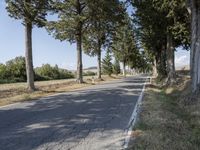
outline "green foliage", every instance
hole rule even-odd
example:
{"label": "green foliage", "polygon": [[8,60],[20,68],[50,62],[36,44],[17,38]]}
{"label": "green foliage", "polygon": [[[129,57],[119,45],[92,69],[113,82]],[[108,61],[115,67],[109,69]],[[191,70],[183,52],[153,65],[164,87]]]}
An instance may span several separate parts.
{"label": "green foliage", "polygon": [[84,72],[83,75],[84,76],[95,76],[96,74],[97,73],[90,71],[86,71],[88,72]]}
{"label": "green foliage", "polygon": [[113,65],[113,73],[116,75],[120,74],[121,70],[120,67],[120,63],[116,58],[115,61]]}
{"label": "green foliage", "polygon": [[35,69],[35,73],[36,73],[37,80],[47,80],[60,79],[64,79],[73,78],[74,76],[71,72],[67,71],[68,70],[58,68],[58,67],[56,64],[53,68],[50,64],[45,64],[43,65],[41,66],[43,67],[39,67]]}
{"label": "green foliage", "polygon": [[46,21],[45,17],[47,14],[47,10],[51,9],[50,8],[50,4],[51,0],[5,0],[7,4],[6,8],[8,12],[10,17],[12,17],[16,19],[22,20],[23,24],[30,23],[39,27],[40,27],[44,26]]}
{"label": "green foliage", "polygon": [[21,56],[20,57],[16,57],[15,59],[10,60],[6,62],[6,65],[2,64],[0,64],[0,77],[1,83],[14,82],[22,82],[26,81],[26,71],[25,58]]}
{"label": "green foliage", "polygon": [[111,47],[114,54],[116,58],[117,59],[121,62],[125,64],[135,63],[136,60],[137,62],[137,55],[139,52],[139,51],[136,44],[136,40],[134,36],[133,25],[131,22],[131,19],[128,14],[125,15],[124,24],[118,27],[115,31],[112,42]]}
{"label": "green foliage", "polygon": [[110,51],[108,50],[105,57],[102,62],[102,65],[103,73],[109,75],[110,77],[113,72],[113,70],[112,65],[113,67],[111,60],[112,62],[112,58],[110,54]]}
{"label": "green foliage", "polygon": [[166,33],[173,35],[174,47],[184,46],[187,50],[190,46],[190,17],[188,12],[187,11],[187,5],[185,0],[161,0],[163,1],[158,0],[154,0],[154,8],[161,12],[161,13],[165,15],[166,27]]}
{"label": "green foliage", "polygon": [[137,38],[139,41],[141,48],[148,52],[149,56],[148,56],[151,63],[153,64],[154,59],[156,60],[158,72],[160,76],[165,76],[167,72],[166,68],[167,40],[167,36],[172,35],[173,45],[174,48],[181,46],[187,49],[189,48],[190,38],[189,34],[190,34],[190,18],[186,8],[186,0],[142,0],[144,1],[138,0],[132,0],[132,5],[135,10],[133,15],[134,17],[134,22],[137,32]]}
{"label": "green foliage", "polygon": [[6,65],[2,64],[0,64],[0,79],[3,80],[1,79],[6,79],[6,78],[8,75],[7,69]]}
{"label": "green foliage", "polygon": [[72,0],[64,1],[58,0],[53,3],[53,7],[55,11],[56,14],[58,14],[58,20],[56,21],[50,21],[48,24],[47,29],[55,38],[56,39],[60,39],[58,40],[64,41],[66,40],[72,43],[75,42],[77,42],[77,35],[79,31],[81,34],[86,27],[86,23],[88,20],[88,0],[79,0],[81,1]]}
{"label": "green foliage", "polygon": [[111,34],[116,27],[117,29],[117,25],[121,23],[123,18],[123,14],[125,13],[125,9],[123,9],[122,4],[117,0],[111,0],[107,1],[103,0],[93,0],[93,2],[89,4],[90,11],[89,12],[89,23],[86,31],[84,36],[83,43],[85,53],[91,56],[94,56],[101,52],[102,47],[106,47],[110,41],[110,38]]}
{"label": "green foliage", "polygon": [[17,82],[22,81],[26,81],[26,71],[25,58],[21,56],[20,57],[16,57],[16,58],[6,62],[7,72],[8,72],[7,76],[8,74],[7,78],[12,79]]}
{"label": "green foliage", "polygon": [[[6,64],[0,64],[0,83],[4,83],[21,82],[26,82],[26,71],[25,58],[21,56],[20,56],[6,62]],[[69,71],[65,69],[61,69],[56,65],[53,67],[48,64],[46,64],[41,67],[36,68],[35,71],[35,80],[39,80],[40,81],[44,80],[63,79],[74,78],[74,75]]]}

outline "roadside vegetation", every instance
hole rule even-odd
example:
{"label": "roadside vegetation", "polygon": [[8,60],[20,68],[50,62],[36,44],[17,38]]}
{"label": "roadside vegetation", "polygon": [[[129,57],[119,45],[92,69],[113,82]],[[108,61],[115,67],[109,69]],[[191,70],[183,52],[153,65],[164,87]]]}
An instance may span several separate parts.
{"label": "roadside vegetation", "polygon": [[[10,17],[15,19],[20,20],[25,29],[25,63],[25,67],[23,71],[24,75],[23,78],[5,76],[1,82],[10,82],[27,81],[27,90],[33,92],[37,90],[33,81],[42,80],[49,80],[56,79],[71,78],[72,74],[66,70],[61,69],[56,66],[51,66],[47,63],[40,68],[33,68],[34,61],[32,56],[34,49],[32,49],[32,37],[33,27],[44,28],[54,38],[63,42],[76,43],[77,63],[77,69],[75,72],[74,76],[79,84],[84,83],[83,76],[94,75],[93,73],[89,72],[84,73],[83,69],[82,54],[83,52],[92,57],[97,57],[97,78],[101,81],[101,75],[106,74],[111,75],[114,69],[114,74],[119,74],[119,65],[114,67],[111,64],[108,59],[106,66],[102,63],[102,51],[110,51],[111,56],[115,57],[117,63],[123,63],[123,72],[125,76],[125,67],[129,66],[132,69],[146,70],[147,65],[150,71],[150,62],[145,60],[144,56],[137,46],[136,35],[135,37],[132,19],[127,12],[127,3],[119,0],[111,0],[107,1],[103,0],[95,1],[97,0],[73,0],[65,1],[59,0],[55,1],[47,0],[34,1],[20,0],[5,0],[6,4],[6,9]],[[144,64],[135,63],[135,58],[140,58],[140,61]],[[58,17],[53,20],[48,20],[52,15]],[[5,65],[1,64],[1,70],[4,70]],[[123,35],[123,38],[119,37]]]}
{"label": "roadside vegetation", "polygon": [[[25,57],[18,57],[9,61],[5,64],[0,64],[0,83],[24,82],[28,83],[4,84],[0,84],[0,105],[4,105],[15,102],[33,99],[59,92],[60,93],[95,84],[104,81],[114,79],[111,75],[115,74],[116,76],[122,72],[124,77],[126,77],[128,67],[133,72],[152,73],[156,80],[148,88],[143,102],[140,116],[133,133],[134,145],[132,149],[137,149],[160,150],[164,149],[169,150],[179,149],[184,150],[192,149],[197,150],[200,146],[200,101],[198,93],[200,93],[200,17],[200,5],[199,0],[130,0],[123,1],[119,0],[33,0],[5,0],[6,4],[6,9],[10,17],[15,19],[20,20],[25,29]],[[32,35],[33,27],[43,27],[51,36],[57,40],[76,44],[77,62],[77,70],[73,73],[67,70],[59,68],[57,65],[53,66],[45,64],[41,67],[33,68],[32,43]],[[190,51],[190,79],[176,74],[175,63],[175,51],[181,49]],[[89,72],[83,72],[82,54],[84,53],[92,57],[97,57],[97,73]],[[53,20],[48,20],[51,15],[58,17]],[[106,51],[106,56],[102,59],[102,50]],[[69,79],[67,80],[59,80],[53,81],[56,79]],[[38,82],[36,81],[53,80],[51,81]],[[94,75],[97,75],[94,82]],[[121,63],[122,69],[119,68]],[[102,76],[104,74],[109,76]]]}
{"label": "roadside vegetation", "polygon": [[[0,64],[0,84],[3,83],[9,83],[22,82],[26,82],[27,78],[26,77],[26,72],[25,57],[20,56],[8,61],[4,64]],[[40,67],[35,68],[34,71],[35,77],[35,81],[44,81],[48,80],[65,79],[74,78],[74,74],[68,70],[59,68],[57,65],[53,66],[52,66],[49,64],[45,64]]]}
{"label": "roadside vegetation", "polygon": [[200,146],[200,96],[191,94],[191,82],[190,78],[186,77],[178,77],[178,84],[176,86],[166,87],[161,86],[160,81],[159,83],[153,82],[153,84],[148,85],[147,89],[141,108],[141,112],[132,133],[132,138],[133,142],[131,142],[130,147],[131,150],[170,150],[180,149],[183,150],[198,150]]}
{"label": "roadside vegetation", "polygon": [[[0,64],[0,84],[11,83],[13,83],[26,82],[27,78],[26,79],[26,74],[25,57],[20,56],[6,62],[5,64]],[[66,79],[70,79],[75,78],[76,74],[76,72],[73,72],[66,69],[62,69],[57,66],[59,65],[52,66],[49,64],[44,64],[40,67],[38,67],[34,68],[34,71],[35,81],[42,81],[53,80]],[[109,55],[110,59],[106,60],[106,62],[107,63],[103,64],[103,70],[108,70],[106,71],[104,71],[100,74],[106,75],[110,75],[111,77],[112,72],[114,75],[118,75],[121,73],[120,66],[119,62],[117,62],[116,63],[117,59],[114,64],[112,64],[111,59],[111,55],[110,57]],[[83,76],[94,76],[98,75],[94,72],[89,70],[83,72]]]}

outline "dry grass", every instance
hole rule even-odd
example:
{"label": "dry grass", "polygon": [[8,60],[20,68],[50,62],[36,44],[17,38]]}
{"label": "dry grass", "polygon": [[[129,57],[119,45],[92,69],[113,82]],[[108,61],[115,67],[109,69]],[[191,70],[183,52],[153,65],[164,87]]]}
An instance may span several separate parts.
{"label": "dry grass", "polygon": [[140,115],[132,134],[134,141],[131,145],[131,150],[200,150],[200,97],[195,95],[195,100],[191,100],[189,81],[187,78],[182,78],[178,85],[174,87],[168,88],[161,88],[154,85],[149,86],[145,95]]}
{"label": "dry grass", "polygon": [[35,82],[35,87],[36,85],[37,91],[33,93],[31,93],[27,92],[26,87],[26,83],[22,83],[4,84],[0,84],[0,106],[5,106],[3,105],[11,104],[17,102],[26,101],[40,98],[46,96],[52,95],[57,93],[61,93],[70,91],[74,91],[74,90],[86,87],[91,86],[95,84],[101,84],[105,82],[121,78],[122,77],[111,76],[113,77],[103,76],[102,79],[104,79],[100,81],[96,79],[94,83],[92,81],[92,77],[85,77],[84,80],[85,83],[83,84],[77,84],[75,80],[76,79],[57,80],[49,81]]}

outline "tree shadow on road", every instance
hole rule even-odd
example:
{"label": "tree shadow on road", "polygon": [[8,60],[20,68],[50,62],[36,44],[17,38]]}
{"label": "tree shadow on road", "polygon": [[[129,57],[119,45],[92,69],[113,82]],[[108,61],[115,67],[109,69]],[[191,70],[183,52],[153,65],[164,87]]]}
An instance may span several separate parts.
{"label": "tree shadow on road", "polygon": [[[0,109],[0,150],[28,150],[40,148],[41,149],[50,147],[54,149],[68,149],[76,147],[83,140],[87,138],[91,133],[98,132],[103,134],[106,130],[110,132],[117,130],[124,131],[126,127],[138,97],[138,91],[134,91],[134,89],[141,88],[141,86],[131,85],[127,85],[123,86],[119,86],[113,89],[101,89],[101,91],[95,90],[89,90],[69,93],[43,98],[43,100],[23,103],[22,107],[15,109]],[[126,82],[132,84],[131,80]],[[131,92],[128,90],[133,89]]]}

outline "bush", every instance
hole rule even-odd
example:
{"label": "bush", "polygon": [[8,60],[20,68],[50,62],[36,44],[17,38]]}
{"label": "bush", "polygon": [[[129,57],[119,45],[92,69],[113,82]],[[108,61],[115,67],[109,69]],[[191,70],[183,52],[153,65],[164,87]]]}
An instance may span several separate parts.
{"label": "bush", "polygon": [[0,78],[1,80],[6,79],[6,78],[8,74],[6,67],[6,65],[2,64],[0,64]]}
{"label": "bush", "polygon": [[59,69],[59,78],[61,79],[65,79],[74,78],[74,74],[71,72],[65,69]]}
{"label": "bush", "polygon": [[63,79],[74,78],[74,75],[70,72],[67,70],[58,68],[58,67],[56,64],[53,68],[50,64],[45,64],[43,65],[41,66],[43,67],[39,67],[35,69],[36,79],[37,80],[46,80],[59,79]]}
{"label": "bush", "polygon": [[14,80],[16,80],[16,82],[19,82],[26,81],[26,70],[25,57],[19,56],[21,57],[16,57],[16,58],[6,62],[7,72],[8,73],[7,78]]}
{"label": "bush", "polygon": [[[0,83],[11,83],[20,82],[24,82],[27,80],[26,75],[26,70],[25,57],[20,56],[6,62],[6,64],[0,64]],[[56,64],[53,68],[50,64],[45,64],[41,67],[39,67],[35,69],[35,75],[34,77],[36,81],[40,81],[56,79],[63,79],[74,78],[74,74],[71,72],[65,69],[60,69]]]}
{"label": "bush", "polygon": [[90,71],[86,71],[88,72],[83,72],[83,76],[95,76],[96,74],[97,73]]}
{"label": "bush", "polygon": [[26,71],[25,58],[21,56],[19,57],[17,57],[11,60],[7,61],[5,65],[4,64],[0,64],[0,83],[7,83],[18,82],[22,82],[26,81]]}

